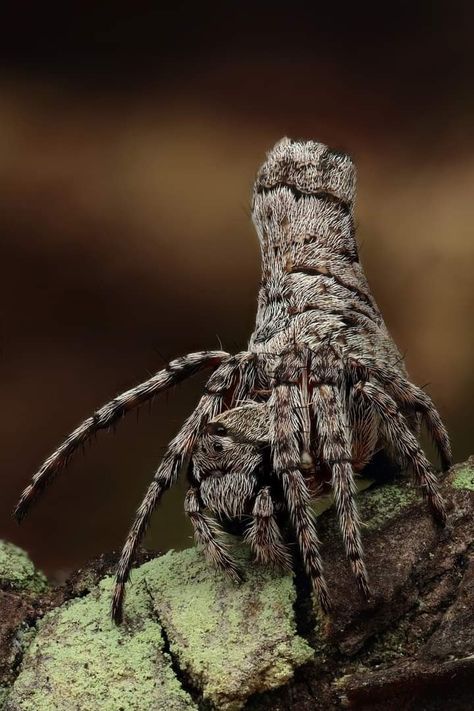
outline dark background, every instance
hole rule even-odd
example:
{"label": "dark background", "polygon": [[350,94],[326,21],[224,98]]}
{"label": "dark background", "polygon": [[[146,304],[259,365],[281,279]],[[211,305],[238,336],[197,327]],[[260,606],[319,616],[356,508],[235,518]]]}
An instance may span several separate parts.
{"label": "dark background", "polygon": [[[161,11],[156,3],[101,3],[99,8],[14,5],[1,17],[0,56],[1,423],[1,461],[0,534],[27,548],[39,566],[59,576],[100,552],[120,547],[136,507],[166,445],[199,396],[202,378],[187,383],[142,411],[121,424],[115,436],[102,432],[84,457],[79,456],[19,529],[9,517],[19,493],[45,457],[77,423],[114,395],[145,378],[176,354],[207,348],[243,349],[252,329],[259,276],[259,247],[249,218],[249,198],[254,175],[267,150],[282,136],[314,138],[352,153],[359,170],[357,217],[361,254],[374,293],[415,381],[428,386],[451,432],[457,461],[471,452],[473,263],[474,177],[472,12],[463,4],[340,5],[256,3],[173,3]],[[147,543],[158,548],[187,545],[190,533],[182,511],[183,484],[166,495]]]}

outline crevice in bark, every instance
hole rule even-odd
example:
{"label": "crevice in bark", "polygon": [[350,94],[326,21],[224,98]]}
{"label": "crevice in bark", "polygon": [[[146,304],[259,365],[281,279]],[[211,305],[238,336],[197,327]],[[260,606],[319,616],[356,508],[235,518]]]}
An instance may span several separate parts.
{"label": "crevice in bark", "polygon": [[165,626],[157,610],[153,603],[153,596],[145,580],[144,587],[150,601],[149,609],[151,618],[159,625],[163,642],[163,654],[169,658],[172,671],[179,682],[183,690],[189,695],[200,711],[208,711],[211,707],[202,700],[202,692],[191,681],[186,671],[181,668],[177,656],[173,652],[171,648],[171,643]]}
{"label": "crevice in bark", "polygon": [[298,557],[294,565],[294,579],[293,579],[296,596],[293,606],[297,634],[303,638],[314,648],[315,638],[316,617],[313,600],[311,583],[304,569],[301,561]]}

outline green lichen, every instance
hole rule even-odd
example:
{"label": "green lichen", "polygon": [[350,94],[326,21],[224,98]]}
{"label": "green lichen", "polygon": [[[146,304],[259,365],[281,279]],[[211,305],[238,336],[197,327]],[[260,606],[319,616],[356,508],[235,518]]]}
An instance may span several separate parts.
{"label": "green lichen", "polygon": [[[239,709],[250,694],[285,684],[293,675],[295,668],[313,658],[313,651],[305,641],[296,634],[293,610],[295,592],[291,575],[276,576],[273,572],[251,565],[247,566],[247,582],[235,587],[223,576],[210,569],[199,552],[191,549],[178,553],[171,552],[136,569],[126,602],[124,626],[116,627],[109,618],[113,580],[107,577],[87,596],[71,601],[47,614],[38,624],[38,631],[23,659],[22,668],[5,705],[6,711],[39,711],[71,709],[111,711],[142,709],[164,709],[172,711],[196,708],[189,694],[183,690],[171,667],[170,659],[164,648],[161,624],[170,642],[170,650],[179,666],[207,701],[224,710]],[[246,565],[246,554],[240,551],[241,564]]]}
{"label": "green lichen", "polygon": [[110,604],[113,581],[108,577],[92,592],[83,598],[74,600],[47,614],[38,624],[38,631],[23,660],[22,668],[5,705],[5,711],[40,711],[80,709],[84,711],[130,711],[146,709],[166,709],[170,711],[180,711],[196,708],[191,699],[182,688],[172,671],[169,658],[163,651],[162,631],[159,624],[150,618],[149,596],[143,584],[134,586],[129,592],[127,607],[129,618],[133,623],[118,628],[110,619]]}
{"label": "green lichen", "polygon": [[5,708],[5,704],[8,696],[9,691],[9,687],[5,686],[0,686],[0,709],[4,709]]}
{"label": "green lichen", "polygon": [[[26,650],[36,634],[36,628],[28,626],[23,621],[19,621],[19,625],[12,635],[2,636],[3,640],[7,643],[0,648],[0,701],[4,704],[4,696],[16,678],[18,666]],[[1,702],[0,709],[3,709]]]}
{"label": "green lichen", "polygon": [[452,482],[452,486],[457,489],[461,489],[465,490],[474,491],[474,468],[469,466],[465,466],[455,470],[454,475]]}
{"label": "green lichen", "polygon": [[46,578],[41,572],[36,570],[32,562],[25,551],[10,543],[0,541],[0,586],[10,588],[16,590],[28,591],[36,593],[44,592],[48,586]]}
{"label": "green lichen", "polygon": [[399,482],[401,483],[387,484],[382,487],[376,487],[358,496],[358,501],[360,516],[365,526],[367,532],[378,530],[411,506],[419,499],[419,494],[414,486],[409,482]]}
{"label": "green lichen", "polygon": [[237,554],[245,568],[246,582],[238,586],[230,584],[226,577],[210,569],[199,552],[192,548],[178,553],[170,553],[141,567],[134,575],[135,583],[144,576],[158,616],[166,631],[170,644],[170,650],[204,698],[220,709],[239,709],[249,695],[285,684],[293,675],[295,668],[310,660],[314,653],[307,643],[296,634],[293,610],[295,591],[291,575],[278,575],[271,571],[251,564],[245,565],[246,554],[241,548]]}

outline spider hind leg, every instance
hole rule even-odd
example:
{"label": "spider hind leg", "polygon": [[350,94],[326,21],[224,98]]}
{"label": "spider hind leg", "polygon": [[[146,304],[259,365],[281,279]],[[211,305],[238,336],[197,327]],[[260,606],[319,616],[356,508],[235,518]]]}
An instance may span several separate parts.
{"label": "spider hind leg", "polygon": [[427,458],[413,433],[410,429],[405,418],[393,398],[382,390],[376,383],[361,382],[356,387],[356,392],[378,411],[388,441],[404,462],[412,467],[417,480],[427,501],[434,518],[439,524],[444,525],[446,521],[446,513],[444,503],[439,491],[438,481]]}
{"label": "spider hind leg", "polygon": [[348,362],[349,374],[355,384],[359,381],[366,382],[375,380],[403,411],[407,411],[414,414],[419,413],[435,445],[439,455],[442,470],[447,471],[452,466],[453,460],[449,436],[440,416],[431,399],[423,390],[411,383],[394,368],[367,358],[368,359],[352,360]]}

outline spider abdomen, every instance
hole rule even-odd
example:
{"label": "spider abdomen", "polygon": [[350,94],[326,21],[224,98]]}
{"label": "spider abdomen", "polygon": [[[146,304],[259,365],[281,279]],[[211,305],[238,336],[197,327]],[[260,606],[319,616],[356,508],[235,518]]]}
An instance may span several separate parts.
{"label": "spider abdomen", "polygon": [[259,295],[256,327],[250,341],[250,348],[260,352],[280,352],[292,342],[304,343],[313,348],[328,340],[339,345],[345,356],[371,355],[390,359],[394,363],[401,362],[400,355],[386,328],[360,263],[355,233],[353,211],[356,177],[354,164],[347,154],[331,151],[323,145],[314,142],[296,143],[284,138],[269,154],[257,177],[253,201],[253,218],[261,244],[262,260],[262,282]]}

